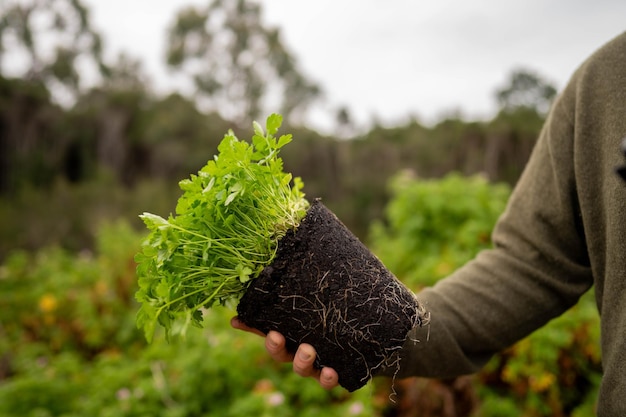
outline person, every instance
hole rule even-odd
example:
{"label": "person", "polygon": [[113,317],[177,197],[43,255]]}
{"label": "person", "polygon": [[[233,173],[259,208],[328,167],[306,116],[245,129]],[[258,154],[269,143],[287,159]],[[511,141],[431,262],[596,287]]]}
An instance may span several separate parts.
{"label": "person", "polygon": [[[603,362],[603,379],[598,393],[598,416],[626,416],[626,262],[626,182],[617,174],[623,171],[624,158],[620,145],[626,136],[626,31],[598,49],[575,71],[567,85],[554,102],[527,164],[492,234],[493,248],[482,252],[474,259],[432,287],[421,291],[417,296],[431,313],[430,327],[412,329],[401,351],[399,377],[414,376],[447,378],[476,372],[495,354],[523,338],[573,306],[583,294],[593,286],[601,319],[601,346]],[[301,375],[315,377],[325,389],[337,386],[337,374],[331,369],[314,370],[315,348],[303,343],[294,356],[285,351],[283,335],[272,330],[266,337],[266,349],[277,361],[293,361],[294,371]],[[233,327],[254,332],[233,318]]]}

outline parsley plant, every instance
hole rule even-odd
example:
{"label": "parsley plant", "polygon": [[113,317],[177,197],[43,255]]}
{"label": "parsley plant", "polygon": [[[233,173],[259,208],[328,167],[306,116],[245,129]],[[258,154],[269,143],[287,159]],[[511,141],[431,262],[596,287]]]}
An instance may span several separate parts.
{"label": "parsley plant", "polygon": [[218,154],[195,175],[179,182],[183,193],[177,203],[175,216],[170,215],[168,219],[149,213],[140,215],[150,232],[136,257],[139,288],[136,297],[141,304],[137,317],[137,325],[144,330],[147,340],[152,339],[157,323],[164,327],[167,335],[185,332],[189,324],[202,326],[202,311],[215,305],[236,304],[245,291],[249,280],[258,276],[264,267],[270,264],[275,256],[278,242],[288,230],[297,228],[309,205],[302,192],[303,182],[283,171],[282,159],[278,157],[280,149],[292,140],[292,135],[274,136],[282,123],[282,116],[273,113],[266,120],[266,134],[257,122],[253,123],[254,133],[251,143],[240,140],[229,130],[218,147]]}

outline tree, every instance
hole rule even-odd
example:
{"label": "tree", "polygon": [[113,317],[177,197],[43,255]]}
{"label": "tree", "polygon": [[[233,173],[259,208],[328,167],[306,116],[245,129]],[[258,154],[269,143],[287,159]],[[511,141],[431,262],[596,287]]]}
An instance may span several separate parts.
{"label": "tree", "polygon": [[500,113],[490,122],[486,142],[484,146],[484,171],[490,179],[505,180],[513,184],[523,169],[533,148],[546,115],[556,95],[556,88],[539,75],[529,70],[520,68],[512,71],[507,85],[495,90],[495,97],[500,106]]}
{"label": "tree", "polygon": [[227,119],[246,124],[270,110],[281,112],[285,118],[292,122],[302,118],[306,109],[321,93],[320,88],[304,76],[298,69],[294,58],[284,46],[278,29],[266,27],[262,22],[260,5],[247,0],[213,0],[204,8],[189,7],[181,10],[169,30],[167,50],[167,62],[170,67],[191,77],[195,85],[200,102],[208,105],[210,110],[217,111]]}
{"label": "tree", "polygon": [[512,71],[507,85],[496,90],[495,95],[502,111],[511,112],[520,109],[529,109],[534,110],[539,114],[545,114],[549,109],[552,102],[556,95],[556,88],[549,83],[540,76],[529,70],[520,68]]}
{"label": "tree", "polygon": [[43,82],[57,101],[72,102],[78,94],[81,86],[81,70],[90,65],[94,74],[106,75],[108,70],[102,59],[102,39],[91,27],[88,10],[80,0],[2,0],[0,4],[0,74],[6,77],[12,76],[30,80]]}
{"label": "tree", "polygon": [[14,192],[26,183],[37,185],[48,185],[54,177],[54,170],[62,156],[62,151],[65,140],[64,135],[60,134],[60,123],[63,116],[62,110],[51,102],[49,93],[43,83],[37,81],[13,80],[6,79],[0,75],[0,195]]}

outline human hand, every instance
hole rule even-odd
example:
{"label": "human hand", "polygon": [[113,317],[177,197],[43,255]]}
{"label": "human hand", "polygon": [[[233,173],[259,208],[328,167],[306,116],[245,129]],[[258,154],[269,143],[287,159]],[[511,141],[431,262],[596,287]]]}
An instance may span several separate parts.
{"label": "human hand", "polygon": [[321,370],[314,367],[314,363],[316,358],[316,351],[312,345],[304,343],[299,346],[295,354],[289,353],[286,348],[286,344],[284,336],[278,332],[271,330],[266,336],[260,331],[245,325],[236,316],[230,321],[233,328],[256,334],[265,338],[265,347],[267,351],[273,359],[279,362],[292,362],[294,372],[303,377],[314,377],[324,389],[332,389],[338,385],[338,375],[334,369],[324,366]]}

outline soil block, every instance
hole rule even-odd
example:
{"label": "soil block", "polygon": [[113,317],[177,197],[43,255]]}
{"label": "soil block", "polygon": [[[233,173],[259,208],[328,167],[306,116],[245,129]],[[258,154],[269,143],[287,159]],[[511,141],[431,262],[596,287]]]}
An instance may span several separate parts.
{"label": "soil block", "polygon": [[238,314],[242,322],[267,334],[271,330],[280,331],[286,338],[288,351],[295,352],[300,343],[310,343],[317,351],[316,367],[330,366],[338,372],[340,385],[351,392],[365,385],[370,378],[385,367],[398,365],[398,353],[411,329],[427,322],[426,312],[410,290],[404,286],[360,240],[329,210],[317,199],[311,206],[298,228],[280,240],[276,258],[250,285],[238,306]]}

